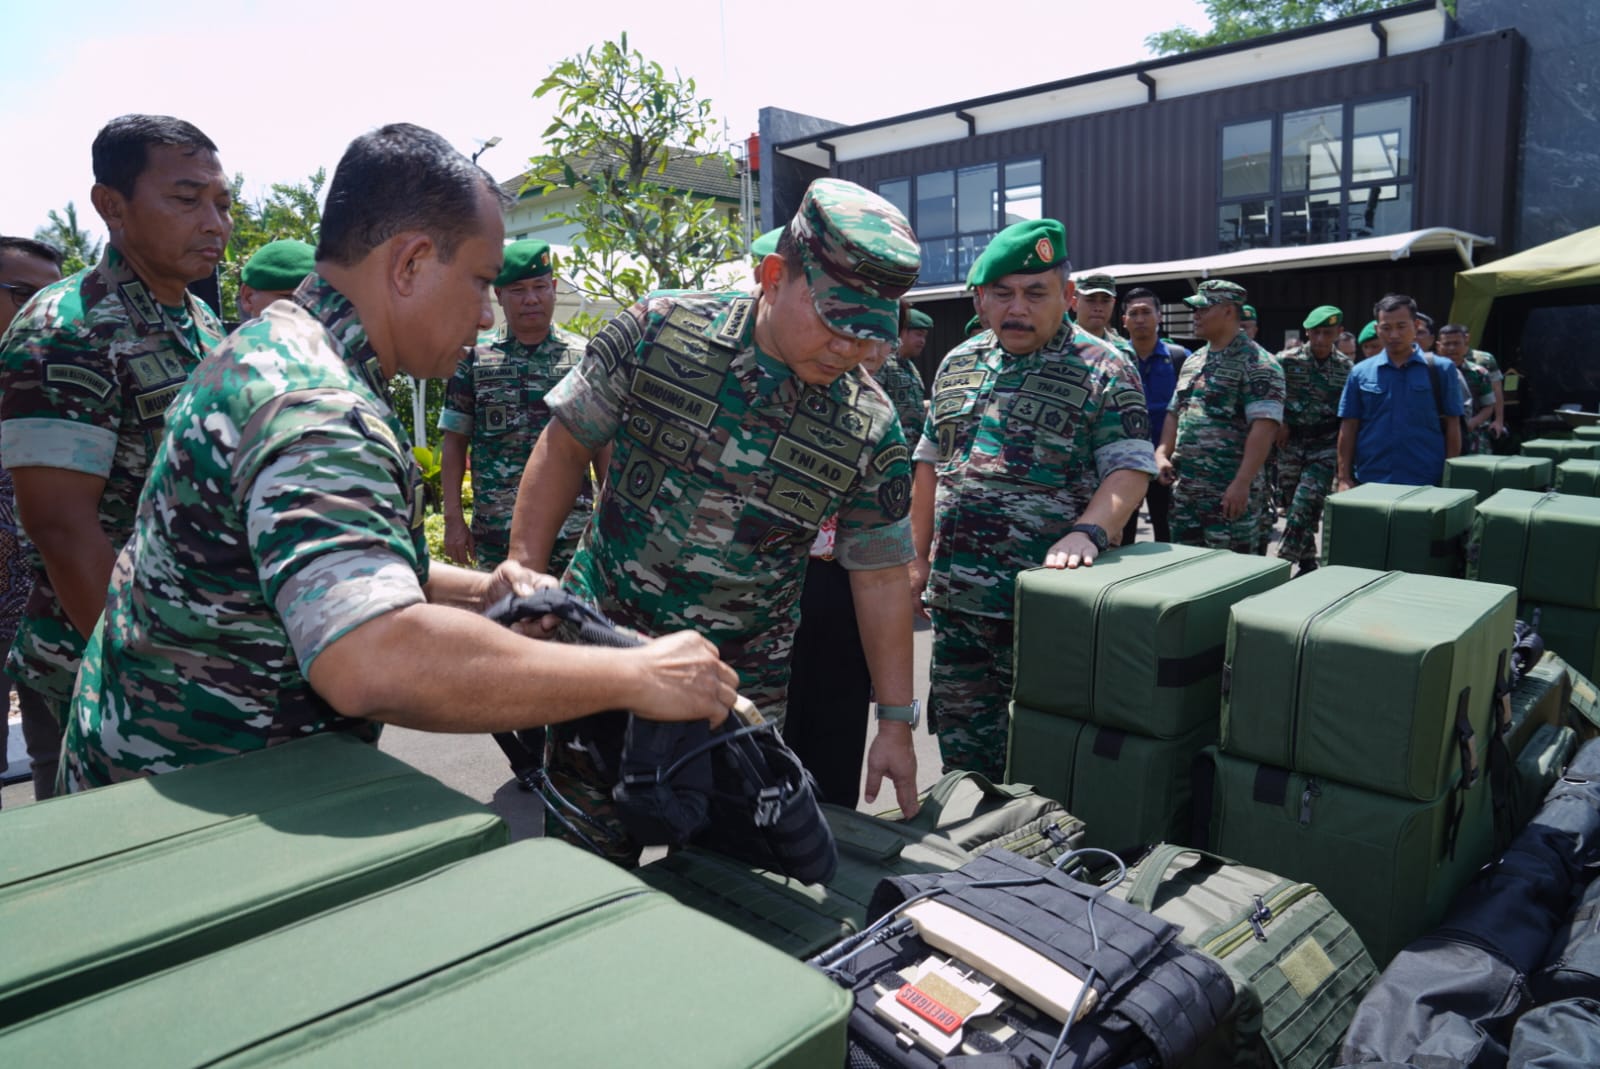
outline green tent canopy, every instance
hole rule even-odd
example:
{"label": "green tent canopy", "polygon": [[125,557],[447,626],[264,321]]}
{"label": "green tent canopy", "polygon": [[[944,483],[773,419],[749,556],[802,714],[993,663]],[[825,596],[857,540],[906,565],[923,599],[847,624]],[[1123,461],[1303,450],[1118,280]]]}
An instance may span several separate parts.
{"label": "green tent canopy", "polygon": [[1481,338],[1494,298],[1576,286],[1600,285],[1600,227],[1593,227],[1492,262],[1457,273],[1449,322],[1465,324],[1476,338]]}

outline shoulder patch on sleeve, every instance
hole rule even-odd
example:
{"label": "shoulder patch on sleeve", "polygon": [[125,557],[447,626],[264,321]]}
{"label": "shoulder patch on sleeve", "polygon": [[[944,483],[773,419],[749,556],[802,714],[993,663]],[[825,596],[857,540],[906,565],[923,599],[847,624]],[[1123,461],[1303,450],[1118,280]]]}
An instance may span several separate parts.
{"label": "shoulder patch on sleeve", "polygon": [[631,311],[625,310],[612,318],[589,343],[589,350],[597,354],[606,373],[613,372],[623,361],[632,357],[642,339],[642,329]]}
{"label": "shoulder patch on sleeve", "polygon": [[51,383],[79,388],[92,394],[98,399],[104,400],[116,386],[112,381],[93,371],[76,365],[51,363],[46,367],[45,380]]}
{"label": "shoulder patch on sleeve", "polygon": [[398,439],[382,420],[370,415],[359,408],[349,410],[349,417],[353,426],[366,437],[384,444],[396,455],[402,454]]}
{"label": "shoulder patch on sleeve", "polygon": [[878,503],[885,516],[894,522],[905,517],[909,511],[911,482],[909,476],[903,473],[891,477],[884,482],[878,492]]}

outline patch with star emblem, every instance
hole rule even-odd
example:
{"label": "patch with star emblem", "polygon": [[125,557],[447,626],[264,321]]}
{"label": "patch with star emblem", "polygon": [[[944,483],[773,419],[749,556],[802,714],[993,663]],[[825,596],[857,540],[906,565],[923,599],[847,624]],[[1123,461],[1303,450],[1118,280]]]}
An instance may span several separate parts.
{"label": "patch with star emblem", "polygon": [[890,478],[883,483],[878,492],[878,503],[884,514],[891,520],[898,521],[908,514],[910,502],[910,477],[902,474]]}

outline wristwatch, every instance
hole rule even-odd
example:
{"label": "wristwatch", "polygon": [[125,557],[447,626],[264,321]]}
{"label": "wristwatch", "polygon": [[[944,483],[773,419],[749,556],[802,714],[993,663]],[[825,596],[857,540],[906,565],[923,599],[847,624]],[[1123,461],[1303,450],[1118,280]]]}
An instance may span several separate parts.
{"label": "wristwatch", "polygon": [[909,705],[886,705],[879,703],[875,704],[876,719],[882,721],[904,722],[910,725],[914,730],[920,722],[920,700],[914,699]]}
{"label": "wristwatch", "polygon": [[1096,524],[1089,524],[1085,523],[1072,526],[1069,533],[1081,533],[1087,536],[1099,552],[1105,552],[1109,545],[1109,539],[1105,529]]}

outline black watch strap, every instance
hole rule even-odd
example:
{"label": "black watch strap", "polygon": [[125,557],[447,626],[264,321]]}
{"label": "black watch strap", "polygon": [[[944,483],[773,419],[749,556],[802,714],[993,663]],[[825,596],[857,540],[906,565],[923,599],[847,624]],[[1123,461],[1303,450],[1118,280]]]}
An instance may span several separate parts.
{"label": "black watch strap", "polygon": [[1084,534],[1088,536],[1098,551],[1105,551],[1109,545],[1109,538],[1104,528],[1097,524],[1076,524],[1071,527],[1070,532]]}

